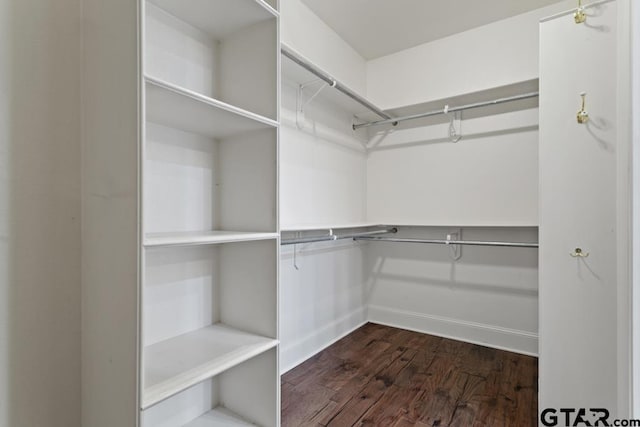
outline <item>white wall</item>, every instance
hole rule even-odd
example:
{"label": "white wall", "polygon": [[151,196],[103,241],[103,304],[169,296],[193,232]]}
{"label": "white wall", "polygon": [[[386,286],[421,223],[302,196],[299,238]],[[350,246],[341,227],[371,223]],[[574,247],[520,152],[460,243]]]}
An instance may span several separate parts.
{"label": "white wall", "polygon": [[281,24],[281,41],[311,61],[319,65],[327,72],[359,94],[364,95],[366,91],[366,61],[348,44],[342,39],[303,3],[299,0],[280,0]]}
{"label": "white wall", "polygon": [[80,0],[0,0],[0,157],[0,427],[72,427],[80,425],[80,165],[80,63]]}
{"label": "white wall", "polygon": [[339,110],[319,97],[312,101],[305,110],[304,116],[296,124],[296,87],[286,80],[282,86],[282,119],[280,148],[281,214],[281,228],[286,229],[301,226],[351,224],[365,221],[366,215],[366,154],[364,150],[365,139],[358,138],[351,130],[351,118],[348,113]]}
{"label": "white wall", "polygon": [[632,142],[633,157],[632,164],[633,213],[632,217],[633,243],[632,252],[633,256],[632,275],[632,293],[633,297],[632,318],[633,347],[631,352],[633,372],[633,392],[632,413],[634,418],[640,418],[640,121],[639,117],[640,111],[640,4],[632,1],[631,6],[633,16],[632,21],[632,74],[632,115],[633,119]]}
{"label": "white wall", "polygon": [[349,242],[330,242],[282,247],[280,273],[280,325],[281,355],[280,362],[281,372],[285,372],[313,355],[339,338],[366,322],[366,294],[364,284],[365,279],[363,269],[364,259],[360,245]]}
{"label": "white wall", "polygon": [[540,18],[575,7],[575,1],[564,0],[560,3],[500,21],[367,62],[367,97],[382,108],[386,109],[415,104],[483,90],[537,78],[538,74],[538,22]]}
{"label": "white wall", "polygon": [[367,215],[370,222],[398,224],[505,226],[535,226],[538,222],[538,112],[536,108],[475,118],[462,121],[462,138],[458,143],[449,142],[447,122],[419,127],[406,127],[379,133],[372,138],[367,167]]}
{"label": "white wall", "polygon": [[[351,128],[351,117],[319,96],[306,108],[304,118],[296,122],[296,85],[285,80],[283,84],[280,138],[281,225],[283,229],[330,226],[364,222],[366,215],[366,154],[363,148],[364,140],[356,138]],[[288,370],[363,323],[366,317],[363,271],[363,255],[359,245],[349,242],[284,246],[281,253],[280,308],[281,371]],[[294,249],[299,269],[294,268]]]}
{"label": "white wall", "polygon": [[[371,242],[367,248],[367,282],[369,319],[376,322],[528,354],[537,354],[538,298],[537,250],[526,248],[496,248],[463,246],[460,260],[453,260],[450,248],[441,245]],[[537,228],[462,228],[462,239],[537,242]],[[443,239],[453,228],[401,228],[397,237],[432,238]]]}
{"label": "white wall", "polygon": [[[535,100],[503,105],[484,114],[479,110],[462,112],[462,140],[455,145],[448,140],[448,119],[404,123],[396,128],[389,127],[372,128],[371,151],[368,164],[368,220],[375,222],[393,222],[420,224],[499,225],[529,226],[537,224],[538,184],[538,160],[537,152],[538,130],[537,106]],[[539,18],[576,6],[570,2],[564,1],[553,5],[415,47],[367,62],[367,85],[369,98],[384,108],[416,106],[397,110],[399,114],[413,113],[441,108],[446,104],[459,105],[537,90],[539,43]]]}

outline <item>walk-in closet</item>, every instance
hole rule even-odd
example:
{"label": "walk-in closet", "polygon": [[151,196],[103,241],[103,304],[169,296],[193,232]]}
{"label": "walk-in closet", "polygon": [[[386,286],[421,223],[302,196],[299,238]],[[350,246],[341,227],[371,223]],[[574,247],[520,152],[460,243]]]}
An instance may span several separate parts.
{"label": "walk-in closet", "polygon": [[[621,2],[509,2],[469,5],[465,12],[448,2],[351,2],[306,0],[283,3],[280,163],[281,244],[280,271],[280,350],[283,425],[420,425],[535,425],[552,420],[555,413],[565,423],[561,408],[607,408],[612,417],[627,406],[624,339],[619,335],[626,309],[627,228],[624,208],[629,147],[627,139],[624,55],[625,7]],[[588,413],[584,419],[592,423],[599,415]],[[287,27],[287,17],[300,21]],[[417,32],[426,38],[417,44]]]}
{"label": "walk-in closet", "polygon": [[0,0],[0,108],[0,267],[12,284],[0,289],[0,427],[261,427],[627,425],[640,415],[640,373],[633,321],[638,244],[638,175],[633,140],[640,98],[632,35],[640,32],[640,7],[631,0]]}

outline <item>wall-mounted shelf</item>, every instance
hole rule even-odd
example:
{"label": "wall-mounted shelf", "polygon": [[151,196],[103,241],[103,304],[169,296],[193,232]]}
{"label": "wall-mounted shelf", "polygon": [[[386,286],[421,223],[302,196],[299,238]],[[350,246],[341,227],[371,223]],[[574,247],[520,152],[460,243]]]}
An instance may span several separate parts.
{"label": "wall-mounted shelf", "polygon": [[281,232],[295,232],[324,230],[335,229],[342,229],[361,228],[383,226],[379,223],[375,223],[359,222],[357,223],[348,223],[326,224],[309,224],[289,225],[281,226]]}
{"label": "wall-mounted shelf", "polygon": [[144,367],[144,388],[141,407],[145,409],[194,385],[264,352],[274,347],[278,344],[277,340],[243,332],[221,324],[217,324],[208,327],[157,343],[145,348]]}
{"label": "wall-mounted shelf", "polygon": [[423,222],[384,221],[380,222],[347,223],[329,224],[309,224],[291,225],[281,226],[281,233],[303,232],[312,231],[322,231],[331,229],[335,230],[342,229],[350,229],[393,226],[396,227],[422,227],[426,228],[430,227],[459,228],[537,228],[538,224],[524,223],[475,223],[452,223],[439,221],[429,222]]}
{"label": "wall-mounted shelf", "polygon": [[[445,98],[428,101],[418,104],[391,108],[386,111],[399,120],[398,127],[422,126],[437,123],[450,121],[457,107],[463,107],[463,119],[469,119],[523,109],[535,108],[538,104],[538,78],[517,83],[471,93],[466,93]],[[387,122],[386,126],[373,127],[372,129],[384,131],[390,128],[391,124]],[[368,123],[364,122],[355,125],[356,128],[367,127]],[[445,106],[449,107],[450,114],[446,115],[443,111]],[[369,117],[372,123],[377,123],[379,119]]]}
{"label": "wall-mounted shelf", "polygon": [[505,222],[488,223],[490,222],[482,223],[478,222],[474,223],[469,222],[461,223],[455,223],[433,220],[435,221],[424,222],[394,221],[384,222],[384,224],[392,224],[393,226],[404,227],[422,227],[426,228],[430,227],[457,228],[499,228],[503,229],[512,228],[537,228],[539,224],[535,224],[524,222],[513,222],[509,223]]}
{"label": "wall-mounted shelf", "polygon": [[[362,227],[350,227],[348,232],[334,227],[326,228],[315,228],[312,233],[305,233],[313,230],[285,230],[281,232],[287,235],[281,239],[281,245],[289,245],[322,242],[329,242],[346,239],[350,239],[362,241],[383,241],[405,243],[420,243],[431,244],[485,246],[520,247],[537,248],[537,243],[532,241],[512,241],[496,240],[490,237],[475,238],[471,240],[464,240],[459,237],[451,238],[444,238],[446,232],[441,231],[442,228],[447,229],[455,228],[460,230],[464,228],[474,233],[489,231],[493,234],[498,233],[502,235],[511,228],[527,234],[537,233],[537,227],[483,227],[451,226],[447,227],[439,226],[431,226],[403,225],[394,224]],[[425,237],[425,232],[436,233],[436,237]],[[317,232],[328,230],[332,233],[317,234]],[[403,227],[401,235],[396,235],[400,231],[398,227]]]}

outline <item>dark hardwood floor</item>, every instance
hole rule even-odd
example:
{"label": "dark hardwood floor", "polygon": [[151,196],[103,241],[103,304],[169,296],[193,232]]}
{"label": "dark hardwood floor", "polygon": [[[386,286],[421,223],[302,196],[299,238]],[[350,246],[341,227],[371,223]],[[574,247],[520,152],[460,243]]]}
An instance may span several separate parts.
{"label": "dark hardwood floor", "polygon": [[522,427],[537,426],[537,358],[369,323],[282,376],[282,427],[321,426],[343,427],[352,426],[420,426],[488,426],[492,427],[507,426]]}

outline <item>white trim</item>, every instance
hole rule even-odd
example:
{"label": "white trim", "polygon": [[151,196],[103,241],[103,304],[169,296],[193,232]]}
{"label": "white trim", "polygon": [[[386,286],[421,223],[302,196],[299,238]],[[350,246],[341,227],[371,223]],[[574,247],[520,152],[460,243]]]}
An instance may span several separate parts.
{"label": "white trim", "polygon": [[370,305],[368,311],[368,318],[369,322],[405,329],[484,346],[532,356],[538,356],[538,334],[530,332],[483,324],[445,317]]}
{"label": "white trim", "polygon": [[286,346],[280,346],[280,363],[281,375],[292,369],[333,344],[361,327],[367,323],[366,313],[366,309],[363,307],[314,331],[314,332]]}
{"label": "white trim", "polygon": [[632,410],[633,418],[640,418],[640,291],[640,165],[640,121],[637,116],[640,112],[640,6],[637,2],[632,2],[631,6],[632,60],[632,118],[632,205],[632,234],[633,238],[632,247],[632,305],[632,358],[631,362],[632,368]]}
{"label": "white trim", "polygon": [[632,205],[633,201],[632,186],[632,144],[631,83],[632,79],[631,70],[631,0],[618,0],[617,69],[617,89],[618,105],[617,142],[618,146],[617,155],[617,245],[618,319],[617,346],[618,405],[617,409],[619,418],[630,418],[633,404],[632,357],[632,301],[633,301],[631,268],[632,264]]}

